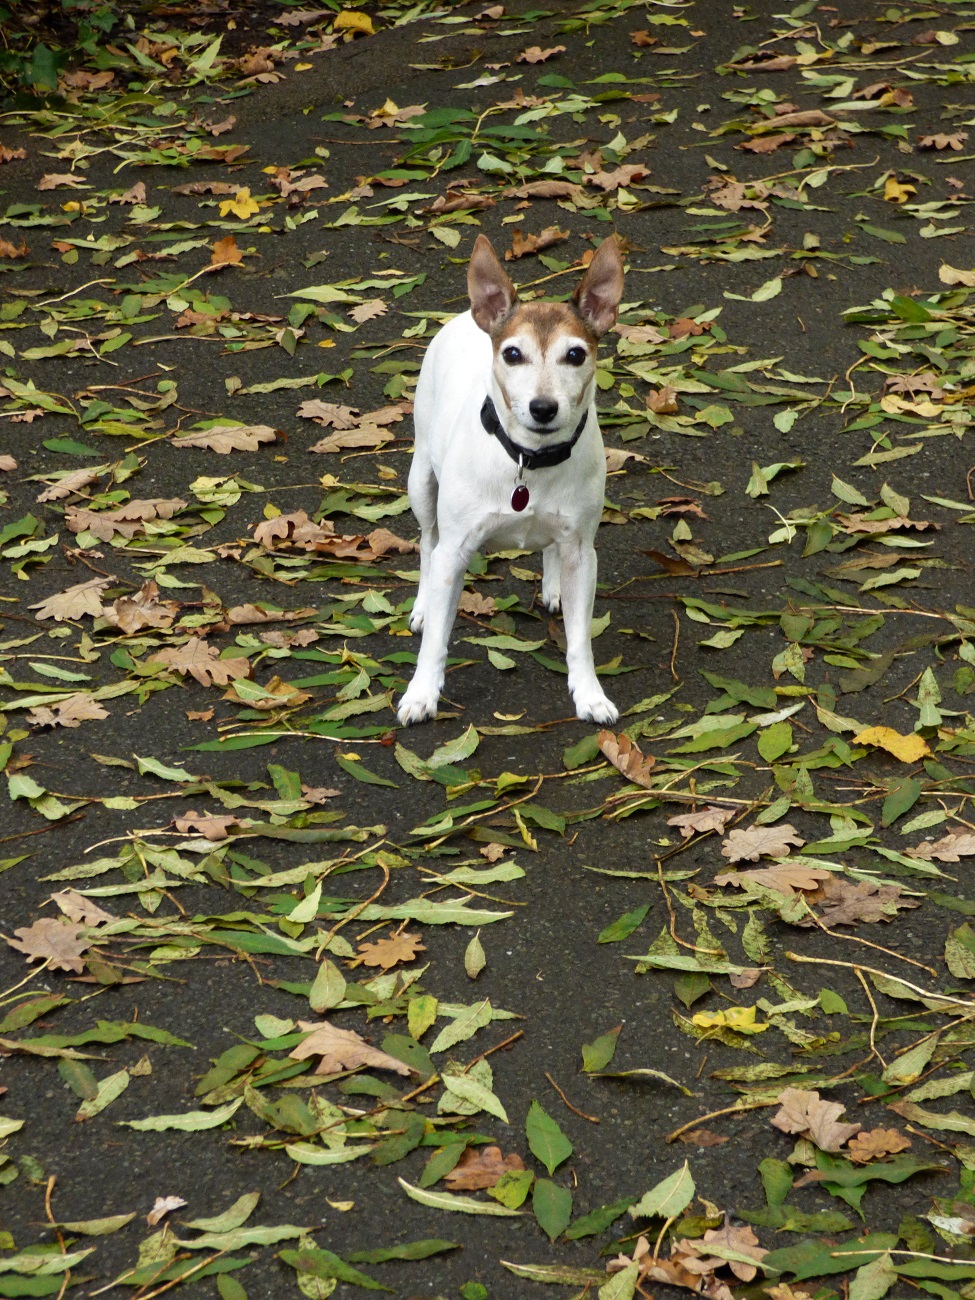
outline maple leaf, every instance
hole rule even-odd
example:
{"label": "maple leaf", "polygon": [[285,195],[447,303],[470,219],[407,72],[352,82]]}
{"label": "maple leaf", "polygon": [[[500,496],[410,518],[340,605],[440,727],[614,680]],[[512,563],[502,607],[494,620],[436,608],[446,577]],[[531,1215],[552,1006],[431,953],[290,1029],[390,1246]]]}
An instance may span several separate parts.
{"label": "maple leaf", "polygon": [[862,1126],[838,1121],[845,1107],[839,1103],[822,1100],[817,1091],[786,1088],[777,1098],[781,1108],[771,1120],[772,1125],[788,1134],[802,1134],[810,1138],[819,1149],[829,1152],[837,1152],[854,1135],[859,1132]]}
{"label": "maple leaf", "polygon": [[873,726],[865,729],[853,737],[854,743],[869,745],[882,748],[904,763],[913,763],[924,757],[929,756],[931,751],[926,741],[917,734],[903,735],[891,728],[883,726]]}
{"label": "maple leaf", "polygon": [[386,971],[397,965],[414,961],[418,953],[426,950],[419,936],[404,933],[381,939],[372,943],[359,944],[359,956],[355,963],[373,967],[377,966]]}
{"label": "maple leaf", "polygon": [[173,670],[185,675],[190,675],[203,686],[225,685],[233,679],[250,676],[251,666],[246,657],[220,658],[219,651],[201,638],[191,636],[183,645],[167,648],[154,654],[150,659],[150,663],[162,663]]}
{"label": "maple leaf", "polygon": [[467,1148],[454,1168],[444,1175],[443,1180],[453,1192],[484,1190],[495,1186],[506,1173],[523,1171],[525,1167],[523,1160],[515,1152],[503,1158],[501,1149],[493,1144],[477,1149]]}
{"label": "maple leaf", "polygon": [[407,1075],[418,1072],[394,1057],[372,1046],[358,1034],[353,1031],[340,1029],[326,1021],[316,1022],[298,1021],[299,1028],[309,1033],[307,1037],[290,1052],[290,1058],[301,1060],[314,1056],[321,1058],[315,1070],[315,1074],[333,1074],[357,1069],[361,1066],[389,1070],[401,1075]]}
{"label": "maple leaf", "polygon": [[801,891],[815,891],[823,881],[831,878],[832,874],[828,869],[807,867],[801,864],[777,864],[764,868],[739,872],[728,872],[714,878],[714,883],[723,886],[743,887],[750,881],[770,888],[786,896],[792,896]]}
{"label": "maple leaf", "polygon": [[102,616],[109,625],[116,627],[126,633],[132,633],[148,627],[169,628],[179,613],[181,606],[177,601],[159,599],[159,590],[155,580],[147,580],[140,589],[131,596],[120,597],[103,609]]}
{"label": "maple leaf", "polygon": [[70,921],[80,923],[88,927],[96,927],[100,924],[114,923],[118,918],[104,910],[91,900],[71,889],[53,893],[51,899]]}
{"label": "maple leaf", "polygon": [[667,825],[677,827],[682,837],[686,839],[694,835],[712,832],[722,833],[728,821],[735,816],[734,810],[709,805],[698,811],[677,815],[667,820]]}
{"label": "maple leaf", "polygon": [[243,221],[260,212],[260,205],[251,196],[249,187],[240,187],[232,198],[222,201],[219,206],[219,213],[222,218],[232,214]]}
{"label": "maple leaf", "polygon": [[382,299],[376,298],[357,305],[348,312],[350,318],[358,324],[364,323],[372,319],[385,315],[388,310],[388,306]]}
{"label": "maple leaf", "polygon": [[214,242],[211,255],[210,265],[215,266],[241,265],[243,261],[243,252],[238,246],[232,234],[219,239]]}
{"label": "maple leaf", "polygon": [[183,448],[205,448],[221,454],[228,454],[232,451],[257,451],[261,444],[275,441],[279,435],[275,429],[266,425],[231,425],[225,424],[213,426],[206,430],[176,438],[171,441],[171,446]]}
{"label": "maple leaf", "polygon": [[745,829],[733,829],[723,843],[721,852],[730,862],[745,861],[758,861],[761,856],[776,857],[789,857],[792,847],[801,847],[805,841],[791,824],[784,823],[770,827],[755,826]]}
{"label": "maple leaf", "polygon": [[[855,925],[861,922],[870,923],[892,920],[898,910],[918,907],[922,899],[905,897],[900,886],[890,884],[880,885],[866,881],[854,883],[831,875],[808,900],[810,904],[819,907],[822,921],[829,929],[839,925]],[[816,923],[811,916],[795,922],[806,928]]]}
{"label": "maple leaf", "polygon": [[920,137],[915,144],[918,149],[927,149],[960,151],[969,134],[963,130],[949,134],[939,133]]}
{"label": "maple leaf", "polygon": [[639,747],[624,734],[617,735],[609,730],[601,730],[598,736],[599,748],[606,758],[629,780],[646,788],[650,788],[650,774],[655,762],[654,756],[643,754]]}
{"label": "maple leaf", "polygon": [[846,1153],[853,1162],[863,1164],[903,1151],[911,1147],[911,1142],[899,1130],[879,1128],[860,1132],[850,1141]]}
{"label": "maple leaf", "polygon": [[512,234],[512,248],[505,251],[504,256],[505,260],[514,260],[530,254],[536,253],[569,237],[569,232],[561,230],[558,226],[551,226],[544,229],[537,235],[524,235],[522,227],[514,227]]}
{"label": "maple leaf", "polygon": [[926,840],[906,850],[908,855],[930,861],[936,859],[943,862],[958,862],[964,857],[975,856],[975,834],[968,831],[952,831],[937,841]]}
{"label": "maple leaf", "polygon": [[91,940],[82,937],[82,925],[72,922],[66,922],[51,918],[42,918],[29,927],[21,927],[14,930],[15,939],[5,938],[8,945],[26,954],[29,960],[38,960],[48,962],[51,969],[61,969],[81,973],[85,967],[81,954],[91,947]]}
{"label": "maple leaf", "polygon": [[101,593],[115,579],[98,578],[77,584],[28,607],[37,611],[36,617],[39,621],[51,618],[58,622],[78,619],[85,615],[98,616],[105,612],[101,599]]}
{"label": "maple leaf", "polygon": [[517,58],[517,62],[535,64],[546,61],[557,54],[564,52],[566,48],[563,44],[543,50],[540,46],[536,45],[526,48]]}
{"label": "maple leaf", "polygon": [[213,842],[228,839],[229,827],[243,825],[242,821],[235,816],[225,815],[200,814],[194,811],[190,811],[174,820],[174,825],[179,832],[185,834],[198,834]]}
{"label": "maple leaf", "polygon": [[659,42],[659,37],[651,35],[648,29],[642,29],[629,32],[630,40],[633,45],[642,48],[647,48]]}
{"label": "maple leaf", "polygon": [[62,726],[68,728],[76,728],[85,720],[101,720],[109,716],[107,710],[87,693],[79,692],[53,704],[50,708],[40,706],[27,713],[27,721],[34,726]]}

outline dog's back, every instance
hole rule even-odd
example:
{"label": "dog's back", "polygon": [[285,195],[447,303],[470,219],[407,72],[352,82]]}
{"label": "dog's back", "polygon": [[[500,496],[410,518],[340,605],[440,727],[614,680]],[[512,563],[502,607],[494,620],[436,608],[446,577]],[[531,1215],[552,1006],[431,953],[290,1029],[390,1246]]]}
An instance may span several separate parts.
{"label": "dog's back", "polygon": [[470,311],[460,314],[443,326],[428,346],[421,368],[414,400],[414,430],[417,449],[423,448],[437,473],[447,446],[458,428],[472,428],[476,423],[476,414],[489,390],[492,356],[491,339],[476,324]]}

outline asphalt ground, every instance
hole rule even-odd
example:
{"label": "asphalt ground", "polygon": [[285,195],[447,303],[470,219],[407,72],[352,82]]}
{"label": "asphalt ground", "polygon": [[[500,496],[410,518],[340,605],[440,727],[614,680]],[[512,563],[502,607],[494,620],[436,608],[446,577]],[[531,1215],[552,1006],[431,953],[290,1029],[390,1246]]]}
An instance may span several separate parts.
{"label": "asphalt ground", "polygon": [[[553,135],[597,147],[617,133],[655,136],[637,155],[662,190],[603,220],[537,200],[523,212],[529,233],[556,222],[572,233],[549,254],[570,262],[615,228],[629,246],[626,301],[671,320],[720,305],[720,325],[743,359],[780,357],[786,370],[846,387],[867,328],[844,325],[842,313],[891,289],[908,297],[940,291],[939,266],[971,263],[971,235],[918,239],[916,222],[865,189],[883,171],[926,173],[923,199],[951,197],[945,174],[972,184],[971,162],[903,152],[896,138],[863,134],[830,159],[858,167],[807,193],[822,210],[775,207],[771,244],[791,251],[769,262],[705,260],[661,251],[686,242],[695,207],[717,160],[741,181],[790,170],[792,149],[757,158],[706,132],[734,113],[723,93],[768,84],[803,108],[823,107],[798,72],[718,76],[739,45],[769,35],[777,6],[752,5],[746,22],[716,0],[700,0],[682,15],[703,35],[678,56],[635,50],[629,34],[660,10],[635,7],[616,20],[560,35],[568,7],[513,36],[459,34],[424,45],[447,28],[419,21],[309,58],[312,68],[232,102],[238,122],[220,141],[251,146],[234,180],[262,192],[261,167],[294,166],[323,148],[330,196],[397,163],[403,134],[322,118],[341,109],[367,115],[384,104],[486,108],[506,87],[457,88],[530,44],[568,47],[549,62],[517,68],[526,97],[553,71],[577,87],[620,68],[660,91],[660,104],[618,100],[580,122],[554,119]],[[512,918],[480,932],[489,962],[474,984],[463,969],[469,927],[423,926],[425,986],[446,1003],[486,998],[523,1019],[496,1022],[476,1040],[481,1052],[520,1028],[524,1037],[491,1057],[495,1089],[513,1120],[540,1100],[576,1148],[562,1181],[574,1189],[577,1213],[647,1190],[689,1157],[700,1196],[733,1213],[762,1206],[757,1162],[790,1149],[762,1109],[712,1122],[729,1143],[690,1149],[663,1139],[698,1116],[734,1104],[734,1095],[712,1072],[754,1060],[722,1042],[696,1043],[674,1025],[673,976],[660,970],[638,975],[621,954],[642,953],[668,919],[653,856],[674,846],[670,804],[623,820],[585,819],[515,855],[526,877],[493,890],[514,904]],[[98,1017],[160,1026],[193,1044],[191,1050],[129,1039],[88,1062],[98,1076],[148,1055],[152,1064],[103,1115],[75,1124],[76,1100],[49,1059],[13,1053],[3,1059],[3,1114],[28,1122],[6,1145],[21,1174],[3,1190],[2,1226],[20,1246],[53,1238],[43,1205],[53,1175],[56,1219],[65,1222],[138,1210],[129,1229],[101,1240],[77,1294],[91,1294],[134,1261],[142,1218],[158,1194],[186,1197],[192,1217],[217,1214],[245,1191],[261,1190],[260,1223],[308,1225],[321,1245],[341,1255],[436,1236],[463,1246],[432,1260],[371,1265],[367,1271],[405,1296],[454,1296],[472,1280],[496,1297],[535,1294],[498,1261],[599,1267],[604,1237],[550,1245],[532,1217],[494,1219],[444,1214],[405,1198],[395,1175],[416,1183],[427,1151],[394,1165],[293,1166],[282,1154],[228,1145],[228,1132],[143,1134],[115,1122],[191,1109],[193,1082],[235,1040],[253,1038],[255,1013],[288,1019],[309,1013],[273,981],[308,979],[306,962],[280,956],[254,963],[210,954],[137,984],[94,989],[49,971],[32,983],[77,998],[30,1032],[82,1033]],[[755,627],[720,652],[703,646],[682,597],[776,612],[797,595],[788,579],[816,580],[833,556],[802,557],[800,544],[767,546],[777,513],[830,504],[834,473],[873,501],[885,480],[942,525],[935,552],[943,562],[900,590],[903,606],[850,592],[851,602],[888,613],[868,648],[878,655],[928,628],[923,614],[972,603],[968,533],[950,510],[918,501],[923,494],[965,503],[971,454],[962,436],[925,439],[922,452],[872,469],[851,467],[871,444],[828,402],[780,433],[767,406],[747,406],[726,426],[692,437],[657,429],[623,444],[609,425],[606,442],[646,456],[609,481],[608,496],[622,518],[601,528],[598,614],[613,613],[597,644],[597,663],[623,660],[610,692],[623,709],[671,688],[689,720],[715,699],[700,670],[768,687],[770,660],[787,646],[777,622]],[[286,431],[288,442],[228,457],[152,444],[132,495],[178,497],[197,476],[235,473],[262,486],[203,537],[206,548],[238,540],[269,500],[285,512],[318,509],[323,472],[366,482],[384,465],[406,484],[408,442],[354,464],[306,454],[323,430],[295,419],[296,400],[318,395],[368,411],[386,404],[385,379],[351,351],[398,341],[409,312],[462,309],[466,253],[479,230],[506,248],[516,199],[505,199],[463,227],[456,250],[400,226],[323,229],[316,219],[258,242],[260,254],[204,283],[243,311],[286,314],[292,291],[394,268],[427,277],[404,301],[323,352],[311,345],[229,354],[215,342],[185,339],[112,354],[112,365],[76,356],[10,366],[48,391],[69,393],[172,366],[185,422],[221,415]],[[32,756],[28,774],[63,799],[84,801],[78,817],[47,823],[22,798],[5,806],[3,849],[28,855],[0,879],[4,933],[51,913],[47,877],[140,830],[163,830],[200,795],[113,812],[96,799],[147,793],[146,777],[90,757],[146,755],[218,781],[267,782],[268,762],[298,770],[307,785],[339,788],[337,804],[355,826],[385,825],[391,845],[446,807],[442,786],[406,777],[386,744],[299,738],[220,754],[189,750],[217,732],[186,715],[217,703],[216,690],[187,681],[137,706],[130,695],[114,701],[108,718],[70,730],[33,728],[13,752]],[[482,734],[475,762],[482,774],[563,774],[562,752],[594,731],[570,717],[563,677],[526,658],[508,673],[480,658],[449,676],[444,716],[398,739],[423,755],[472,723],[480,730],[513,713],[537,730],[518,736]],[[41,439],[82,436],[75,421],[51,413],[32,423],[5,423],[3,449],[17,457],[4,520],[36,508],[33,476],[76,466]],[[769,921],[771,963],[811,997],[826,984],[870,1019],[853,969],[808,975],[783,957],[787,950],[848,962],[866,958],[854,942]],[[91,576],[65,531],[49,562],[4,582],[4,640],[51,632],[26,607]],[[666,573],[645,554],[665,550],[672,520],[630,517],[631,510],[683,494],[703,501],[707,520],[692,520],[695,538],[715,557],[761,552],[702,575]],[[304,608],[342,595],[340,583],[277,585],[226,558],[201,570],[177,566],[179,581],[215,590],[226,607],[256,599]],[[924,964],[936,963],[959,914],[928,899],[920,909],[854,932]],[[904,649],[879,680],[837,709],[908,734],[917,722],[909,691],[924,664]],[[63,263],[28,229],[33,257],[6,277],[6,287],[57,297],[92,279],[138,275]],[[894,1232],[905,1213],[922,1214],[952,1180],[935,1171],[867,1195],[868,1228]],[[67,169],[28,128],[4,133],[29,156],[0,173],[6,203],[36,202],[40,176]],[[580,1075],[580,1045],[623,1023],[613,1070],[653,1067],[693,1090]],[[162,188],[189,179],[224,180],[227,169],[198,163],[191,172],[125,168],[124,180],[146,179],[164,220],[199,220],[193,201]],[[551,778],[539,800],[559,814],[595,808],[621,786],[611,767],[587,784]],[[851,770],[823,778],[820,798],[845,802],[843,775],[884,792],[904,769],[878,750]],[[965,87],[914,81],[916,134],[944,129],[946,106],[971,98]],[[520,595],[519,635],[550,635],[529,584],[494,563],[485,592]],[[350,386],[233,396],[225,380],[256,384],[354,367]],[[266,1248],[238,1276],[250,1295],[289,1295],[293,1274]],[[774,782],[752,749],[725,789],[746,804],[762,800]],[[178,890],[179,909],[204,916],[232,911],[236,896],[192,884]],[[713,836],[694,843],[674,863],[707,884],[724,861]],[[775,480],[770,499],[743,494],[753,466],[797,459],[806,465]],[[104,546],[94,564],[138,586],[145,557]],[[811,232],[827,251],[877,260],[820,262],[814,278],[791,255]],[[647,902],[650,916],[623,945],[595,941],[607,924]],[[350,748],[398,790],[356,782],[334,759]],[[276,871],[302,861],[308,850],[274,840],[252,851]],[[829,836],[822,813],[796,805],[787,818],[809,842]],[[840,4],[827,15],[888,36],[873,7]],[[480,1115],[476,1128],[527,1156],[520,1130]],[[2,947],[0,981],[10,989],[28,972],[21,953]],[[113,156],[94,158],[85,179],[99,189],[117,183]],[[768,301],[737,301],[784,268],[796,271]],[[904,245],[866,236],[860,216],[908,235]],[[896,22],[904,43],[951,11],[936,7],[936,17]],[[382,633],[361,643],[373,657],[411,646]],[[85,668],[100,685],[118,678],[105,653]],[[880,1107],[859,1107],[853,1083],[836,1089],[854,1118]],[[531,257],[512,264],[519,283],[545,274]],[[937,889],[965,898],[967,864]],[[811,1187],[794,1198],[807,1210],[825,1208],[826,1195]],[[366,899],[377,881],[350,875],[349,893]],[[761,1050],[788,1066],[792,1049],[783,1039]],[[596,874],[589,867],[649,873],[644,881]],[[187,1296],[215,1294],[210,1278],[181,1287]],[[944,674],[944,709],[966,710]],[[565,1108],[548,1076],[597,1124]],[[877,77],[901,76],[902,45]],[[410,556],[383,561],[382,572],[412,569]],[[409,514],[382,522],[411,538]],[[388,585],[394,604],[408,597],[406,579]],[[416,881],[394,880],[397,899],[412,896]],[[281,661],[274,670],[300,678],[306,667]],[[257,1120],[242,1111],[237,1131],[258,1132]],[[651,123],[660,108],[679,110],[673,123]],[[974,47],[964,28],[952,59]],[[810,1059],[825,1074],[835,1068],[829,1055]],[[724,494],[702,496],[701,486],[719,480]],[[136,903],[101,899],[121,915]],[[412,66],[450,60],[457,71]]]}

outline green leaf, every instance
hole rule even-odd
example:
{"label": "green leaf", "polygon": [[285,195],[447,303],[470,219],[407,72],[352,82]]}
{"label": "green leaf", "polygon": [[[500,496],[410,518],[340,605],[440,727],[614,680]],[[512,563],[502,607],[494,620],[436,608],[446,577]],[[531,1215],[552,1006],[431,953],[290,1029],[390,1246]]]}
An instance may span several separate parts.
{"label": "green leaf", "polygon": [[488,1195],[502,1204],[515,1209],[519,1208],[525,1201],[534,1181],[534,1174],[529,1170],[508,1170],[493,1187],[487,1189]]}
{"label": "green leaf", "polygon": [[625,1213],[636,1201],[636,1197],[626,1197],[607,1205],[599,1207],[580,1217],[573,1222],[566,1231],[565,1235],[568,1240],[577,1240],[584,1237],[601,1233]]}
{"label": "green leaf", "polygon": [[781,1206],[792,1189],[793,1181],[792,1167],[786,1162],[766,1156],[758,1166],[764,1189],[767,1203],[771,1207]]}
{"label": "green leaf", "polygon": [[695,1185],[689,1169],[689,1164],[686,1160],[683,1166],[647,1192],[629,1211],[631,1217],[659,1217],[667,1219],[677,1216],[689,1205],[696,1192]]}
{"label": "green leaf", "polygon": [[552,1242],[564,1231],[571,1219],[572,1195],[568,1189],[560,1186],[549,1179],[536,1179],[532,1195],[532,1209],[538,1223]]}
{"label": "green leaf", "polygon": [[446,1090],[461,1099],[497,1117],[505,1123],[509,1123],[507,1114],[499,1098],[488,1088],[480,1084],[468,1075],[445,1075],[441,1079]]}
{"label": "green leaf", "polygon": [[640,925],[650,910],[651,904],[647,903],[625,913],[599,933],[597,942],[604,943],[619,942],[629,937]]}
{"label": "green leaf", "polygon": [[479,735],[473,725],[469,725],[461,735],[453,740],[437,748],[426,761],[428,767],[436,769],[450,764],[461,762],[471,756],[477,749],[479,742]]}
{"label": "green leaf", "polygon": [[183,1227],[209,1233],[218,1233],[231,1231],[242,1226],[254,1211],[260,1199],[260,1191],[254,1191],[242,1195],[220,1215],[196,1219],[186,1222]]}
{"label": "green leaf", "polygon": [[363,783],[393,788],[399,788],[397,784],[373,772],[365,767],[359,762],[337,754],[334,759],[339,766],[356,780]]}
{"label": "green leaf", "polygon": [[335,964],[326,958],[322,960],[309,992],[309,1003],[314,1012],[321,1014],[339,1005],[346,996],[347,982],[342,973]]}
{"label": "green leaf", "polygon": [[460,1244],[440,1239],[424,1239],[398,1246],[384,1247],[356,1252],[347,1252],[346,1259],[352,1263],[378,1264],[394,1260],[416,1261],[461,1248]]}
{"label": "green leaf", "polygon": [[897,1279],[897,1273],[887,1252],[858,1269],[849,1286],[849,1300],[881,1300]]}
{"label": "green leaf", "polygon": [[217,1279],[217,1290],[220,1300],[248,1300],[247,1293],[241,1283],[227,1274],[220,1274]]}
{"label": "green leaf", "polygon": [[282,1261],[294,1268],[300,1276],[320,1278],[328,1280],[333,1279],[370,1290],[391,1292],[391,1288],[382,1285],[345,1262],[331,1251],[316,1248],[301,1250],[283,1250],[278,1254]]}
{"label": "green leaf", "polygon": [[612,1276],[598,1291],[598,1300],[633,1300],[640,1269],[640,1265],[634,1262]]}
{"label": "green leaf", "polygon": [[882,806],[881,823],[885,827],[890,825],[911,808],[921,796],[921,783],[913,778],[905,778],[891,789]]}
{"label": "green leaf", "polygon": [[459,1212],[477,1215],[500,1216],[514,1216],[525,1213],[494,1202],[479,1201],[473,1198],[444,1192],[433,1192],[412,1185],[398,1177],[398,1183],[410,1198],[428,1207],[452,1212]]}
{"label": "green leaf", "polygon": [[64,1221],[57,1226],[70,1233],[76,1233],[89,1236],[102,1236],[111,1234],[121,1229],[135,1218],[137,1211],[96,1219],[81,1221]]}
{"label": "green leaf", "polygon": [[786,720],[773,724],[763,729],[758,737],[757,746],[760,755],[767,762],[773,762],[789,750],[793,743],[793,731],[791,726]]}
{"label": "green leaf", "polygon": [[530,1151],[545,1166],[550,1176],[567,1159],[573,1154],[574,1149],[572,1144],[555,1121],[547,1114],[537,1101],[532,1101],[526,1121],[526,1134]]}
{"label": "green leaf", "polygon": [[583,1070],[588,1073],[604,1070],[614,1057],[622,1027],[622,1023],[613,1029],[598,1037],[591,1043],[583,1043],[582,1048]]}
{"label": "green leaf", "polygon": [[945,960],[951,974],[957,978],[975,979],[975,933],[970,925],[966,922],[948,934],[945,945]]}
{"label": "green leaf", "polygon": [[120,1124],[137,1130],[158,1132],[172,1129],[187,1132],[195,1132],[218,1127],[231,1118],[243,1103],[243,1097],[239,1097],[225,1105],[212,1111],[190,1111],[179,1114],[159,1115],[133,1121],[119,1121]]}

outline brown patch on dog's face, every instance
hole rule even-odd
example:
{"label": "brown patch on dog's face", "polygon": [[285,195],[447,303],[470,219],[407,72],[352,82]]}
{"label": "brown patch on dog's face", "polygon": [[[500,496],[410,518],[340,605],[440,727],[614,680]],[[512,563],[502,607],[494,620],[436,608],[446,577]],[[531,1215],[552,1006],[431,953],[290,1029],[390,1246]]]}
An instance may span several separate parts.
{"label": "brown patch on dog's face", "polygon": [[514,306],[498,323],[491,333],[494,355],[493,372],[496,386],[505,406],[523,428],[535,434],[564,436],[567,430],[573,428],[592,401],[598,335],[572,303],[533,302]]}
{"label": "brown patch on dog's face", "polygon": [[507,339],[526,334],[534,340],[540,354],[546,355],[560,336],[568,336],[585,339],[591,349],[596,350],[597,337],[579,313],[568,303],[538,302],[517,305],[502,321],[492,335],[492,341],[496,355]]}

